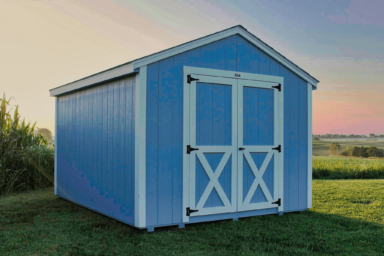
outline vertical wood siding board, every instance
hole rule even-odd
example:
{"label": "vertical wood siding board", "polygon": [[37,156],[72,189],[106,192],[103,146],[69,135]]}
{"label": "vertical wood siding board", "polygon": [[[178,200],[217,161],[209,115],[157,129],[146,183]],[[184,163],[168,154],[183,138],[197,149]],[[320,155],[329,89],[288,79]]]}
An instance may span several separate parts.
{"label": "vertical wood siding board", "polygon": [[105,196],[107,184],[108,164],[108,85],[103,85],[102,90],[102,128],[103,126],[102,133],[102,143],[103,147],[102,152],[103,150],[102,159],[102,167],[103,165],[102,172],[102,192],[103,196]]}
{"label": "vertical wood siding board", "polygon": [[187,53],[182,53],[174,57],[173,82],[173,133],[172,137],[173,159],[173,223],[178,223],[182,222],[182,180],[183,164],[182,160],[183,156],[183,111],[183,96],[184,92],[183,77],[183,67],[187,62]]}
{"label": "vertical wood siding board", "polygon": [[159,133],[158,129],[159,123],[159,63],[157,62],[147,66],[147,111],[146,134],[146,178],[147,176],[146,185],[146,222],[147,226],[157,225],[158,223],[158,168],[158,147]]}
{"label": "vertical wood siding board", "polygon": [[242,37],[238,35],[237,34],[237,39],[236,52],[237,56],[236,60],[236,70],[240,72],[249,72],[248,69],[249,65],[248,60],[249,62],[249,54],[247,50],[248,46],[249,43]]}
{"label": "vertical wood siding board", "polygon": [[213,62],[212,67],[215,69],[219,69],[223,70],[225,67],[225,39],[223,39],[212,43],[213,52],[212,57],[213,60],[211,61]]}
{"label": "vertical wood siding board", "polygon": [[283,174],[284,180],[284,211],[290,210],[290,196],[291,198],[290,187],[291,187],[290,182],[291,171],[290,164],[290,90],[291,90],[290,86],[289,71],[281,65],[279,67],[280,76],[284,77],[284,168],[284,176]]}
{"label": "vertical wood siding board", "polygon": [[268,100],[268,96],[267,89],[257,89],[259,92],[259,126],[260,124],[259,133],[259,141],[260,145],[268,145],[268,135],[269,131],[268,122],[268,104],[267,106]]}
{"label": "vertical wood siding board", "polygon": [[307,83],[303,80],[299,78],[299,143],[299,189],[299,209],[307,209],[307,196],[308,182],[307,184],[308,176],[308,124],[308,87]]}
{"label": "vertical wood siding board", "polygon": [[236,70],[236,57],[237,59],[236,52],[236,37],[232,38],[232,37],[225,39],[225,70],[237,71]]}
{"label": "vertical wood siding board", "polygon": [[279,71],[279,65],[280,65],[277,61],[272,58],[270,58],[270,70],[269,74],[273,76],[280,76]]}
{"label": "vertical wood siding board", "polygon": [[249,57],[248,62],[248,72],[253,73],[259,74],[260,72],[260,50],[256,47],[253,45],[249,43],[247,43],[247,52]]}
{"label": "vertical wood siding board", "polygon": [[298,134],[299,130],[299,101],[298,82],[299,84],[298,77],[294,74],[290,72],[290,95],[291,99],[290,106],[290,125],[291,141],[290,148],[291,152],[290,159],[291,174],[290,178],[291,190],[290,188],[291,194],[290,200],[291,202],[291,210],[298,210],[298,198],[299,200],[298,188],[299,184],[298,183],[299,179],[298,175],[299,167],[298,163],[299,159],[299,152],[298,148],[299,136]]}
{"label": "vertical wood siding board", "polygon": [[200,67],[201,63],[201,47],[199,47],[188,51],[187,53],[188,59],[188,66],[196,67]]}
{"label": "vertical wood siding board", "polygon": [[207,68],[212,68],[213,66],[213,44],[211,43],[203,46],[201,46],[201,62],[200,67]]}
{"label": "vertical wood siding board", "polygon": [[130,196],[125,193],[125,186],[130,186],[127,175],[126,167],[124,163],[124,159],[126,159],[128,155],[127,156],[128,151],[125,145],[125,141],[126,129],[125,125],[126,103],[125,93],[126,89],[126,85],[129,79],[126,78],[121,81],[120,85],[119,100],[120,105],[119,126],[119,133],[120,135],[118,139],[120,147],[119,148],[119,170],[120,192],[120,196],[119,194],[121,206],[120,211],[126,215],[126,211],[124,211],[123,207],[127,208],[126,198]]}
{"label": "vertical wood siding board", "polygon": [[132,197],[132,192],[133,194],[132,188],[134,185],[134,180],[131,173],[135,171],[132,164],[132,153],[133,155],[131,139],[132,133],[132,81],[136,78],[128,80],[125,84],[125,89],[123,93],[125,100],[125,114],[124,112],[125,120],[125,139],[124,137],[125,143],[125,150],[124,159],[125,171],[126,179],[127,183],[124,188],[124,193],[126,196],[126,200],[129,212],[130,217],[133,209],[134,201]]}
{"label": "vertical wood siding board", "polygon": [[[101,139],[100,134],[99,116],[99,112],[101,104],[99,97],[99,94],[100,86],[99,86],[94,89],[93,103],[93,127],[92,125],[93,133],[93,145],[94,149],[93,160],[93,164],[96,177],[95,179],[96,187],[96,198],[99,198],[100,194],[100,149],[99,140]],[[95,200],[94,204],[99,205],[98,199]]]}
{"label": "vertical wood siding board", "polygon": [[173,81],[172,76],[173,62],[173,58],[169,58],[159,62],[159,169],[158,198],[159,202],[158,211],[158,224],[167,224],[172,223],[172,169],[172,108],[173,104],[172,93]]}
{"label": "vertical wood siding board", "polygon": [[[133,209],[133,213],[134,214],[135,214],[135,203],[134,198],[135,184],[135,167],[134,169],[135,163],[135,124],[136,120],[135,115],[136,117],[135,106],[136,97],[135,99],[136,91],[136,86],[140,86],[136,83],[136,79],[132,77],[131,84],[132,89],[131,92],[131,122],[130,120],[131,127],[130,132],[131,130],[130,138],[131,136],[131,185],[132,183],[131,190],[131,208]],[[134,216],[135,215],[132,215],[132,220],[134,220]]]}
{"label": "vertical wood siding board", "polygon": [[61,114],[62,108],[62,97],[58,97],[57,100],[57,117],[56,115],[57,123],[57,128],[56,135],[55,139],[57,143],[57,149],[56,147],[57,153],[57,159],[54,160],[58,162],[57,165],[57,179],[58,191],[59,195],[63,195],[60,193],[67,192],[66,186],[67,180],[67,178],[65,172],[63,172],[62,156],[62,144],[61,133],[62,122],[61,117],[62,119],[62,112]]}
{"label": "vertical wood siding board", "polygon": [[260,74],[264,74],[269,75],[269,70],[270,64],[269,66],[270,61],[270,57],[265,53],[262,51],[260,51]]}

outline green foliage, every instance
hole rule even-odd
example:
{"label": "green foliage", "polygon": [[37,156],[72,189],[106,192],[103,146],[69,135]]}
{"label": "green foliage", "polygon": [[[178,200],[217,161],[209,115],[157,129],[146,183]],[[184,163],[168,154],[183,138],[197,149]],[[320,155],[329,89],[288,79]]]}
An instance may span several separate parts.
{"label": "green foliage", "polygon": [[314,140],[319,141],[321,140],[317,137],[316,137],[311,140]]}
{"label": "green foliage", "polygon": [[10,104],[10,100],[6,100],[5,93],[3,97],[0,101],[0,194],[6,194],[12,192],[16,192],[52,186],[53,178],[54,156],[53,149],[47,147],[47,139],[41,135],[34,135],[35,124],[31,125],[30,123],[26,124],[25,120],[21,121],[17,105],[14,111],[12,119],[11,111],[6,109]]}
{"label": "green foliage", "polygon": [[274,215],[246,218],[235,221],[226,221],[186,225],[185,230],[172,227],[156,229],[152,234],[141,232],[129,226],[54,196],[52,188],[14,196],[0,197],[0,255],[172,255],[349,255],[384,255],[384,217],[383,204],[384,180],[359,180],[313,181],[313,209],[298,213],[286,213],[282,216]]}
{"label": "green foliage", "polygon": [[329,152],[333,155],[336,155],[337,153],[341,153],[340,147],[341,145],[336,143],[332,143],[330,146]]}
{"label": "green foliage", "polygon": [[371,146],[368,148],[363,146],[361,147],[355,146],[351,148],[347,147],[343,150],[342,155],[346,156],[363,157],[384,157],[384,150],[373,146]]}
{"label": "green foliage", "polygon": [[355,158],[317,157],[313,157],[313,178],[316,179],[384,179],[384,159],[367,159]]}

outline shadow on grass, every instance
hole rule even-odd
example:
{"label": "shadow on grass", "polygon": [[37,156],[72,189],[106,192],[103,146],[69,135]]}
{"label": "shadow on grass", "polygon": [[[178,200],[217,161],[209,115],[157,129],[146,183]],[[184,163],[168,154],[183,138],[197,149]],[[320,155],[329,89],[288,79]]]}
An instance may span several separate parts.
{"label": "shadow on grass", "polygon": [[244,218],[237,221],[220,221],[196,224],[187,224],[185,230],[174,227],[157,228],[154,233],[147,233],[54,196],[53,191],[49,189],[12,197],[0,197],[0,242],[0,255],[19,255],[41,253],[64,255],[118,255],[130,253],[137,255],[167,255],[171,254],[200,255],[307,255],[317,254],[338,255],[382,255],[384,251],[384,225],[376,223],[344,217],[332,214],[320,213],[311,210],[299,213],[289,213],[282,216],[274,215]]}

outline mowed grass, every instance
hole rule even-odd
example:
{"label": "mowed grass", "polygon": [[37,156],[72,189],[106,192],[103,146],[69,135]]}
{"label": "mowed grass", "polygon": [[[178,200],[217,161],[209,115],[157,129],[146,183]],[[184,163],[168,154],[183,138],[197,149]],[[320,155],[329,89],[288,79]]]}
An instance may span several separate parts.
{"label": "mowed grass", "polygon": [[384,158],[369,159],[367,158],[341,157],[331,156],[313,156],[313,178],[316,179],[384,179]]}
{"label": "mowed grass", "polygon": [[330,155],[329,150],[331,144],[333,143],[337,143],[341,145],[340,148],[341,149],[339,153],[344,150],[348,145],[348,147],[359,146],[359,147],[363,146],[365,147],[374,146],[381,149],[384,149],[384,141],[334,141],[314,140],[312,142],[313,146],[312,147],[314,156],[326,155]]}
{"label": "mowed grass", "polygon": [[384,255],[384,180],[315,180],[313,184],[313,209],[304,212],[279,215],[260,216],[242,219],[238,221],[225,221],[193,225],[187,225],[185,229],[171,228],[159,228],[153,233],[139,232],[135,229],[111,219],[61,199],[53,195],[53,188],[12,196],[0,197],[0,255],[173,255]]}

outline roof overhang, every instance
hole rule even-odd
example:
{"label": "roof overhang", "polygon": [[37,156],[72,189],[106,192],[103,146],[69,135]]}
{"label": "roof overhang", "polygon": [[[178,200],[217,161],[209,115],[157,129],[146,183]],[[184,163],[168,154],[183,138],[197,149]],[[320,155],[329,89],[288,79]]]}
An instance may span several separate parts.
{"label": "roof overhang", "polygon": [[64,94],[87,87],[92,86],[115,79],[125,76],[134,74],[139,72],[139,68],[158,61],[172,56],[219,40],[236,34],[240,35],[273,58],[287,68],[312,85],[313,90],[317,89],[318,80],[290,61],[271,47],[241,26],[236,26],[189,42],[171,48],[118,66],[93,75],[73,82],[50,90],[50,96],[58,96]]}

